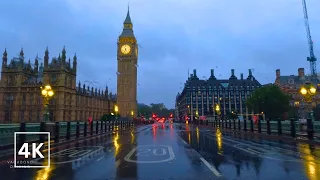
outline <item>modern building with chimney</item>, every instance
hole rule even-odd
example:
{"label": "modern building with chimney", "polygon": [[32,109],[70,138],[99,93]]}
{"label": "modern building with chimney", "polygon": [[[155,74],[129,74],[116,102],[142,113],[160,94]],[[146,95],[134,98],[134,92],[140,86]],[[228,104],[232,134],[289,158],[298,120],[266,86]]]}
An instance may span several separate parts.
{"label": "modern building with chimney", "polygon": [[[304,101],[303,96],[299,93],[300,88],[304,83],[308,82],[312,83],[316,88],[317,86],[317,91],[320,91],[319,86],[320,82],[319,77],[310,76],[305,74],[304,68],[299,68],[298,71],[298,75],[288,75],[284,76],[280,74],[280,69],[276,69],[276,77],[275,82],[274,84],[278,86],[284,92],[292,96],[292,98],[290,102],[290,105],[298,108],[298,112],[300,117],[306,117],[306,112],[305,112],[307,104]],[[317,93],[313,98],[312,106],[315,107],[320,101],[320,95]]]}
{"label": "modern building with chimney", "polygon": [[235,111],[239,114],[248,118],[252,113],[248,111],[245,103],[247,98],[249,98],[254,90],[262,86],[256,79],[253,75],[251,69],[249,69],[249,74],[245,79],[241,72],[240,78],[236,77],[235,74],[234,69],[231,70],[231,75],[229,79],[217,79],[214,74],[214,70],[211,68],[211,74],[209,79],[199,79],[196,71],[194,68],[193,72],[185,83],[184,87],[181,93],[176,96],[176,106],[178,109],[178,114],[180,118],[186,117],[187,116],[192,119],[195,119],[199,116],[216,116],[215,105],[220,104],[220,111],[222,116],[226,115],[230,112]]}

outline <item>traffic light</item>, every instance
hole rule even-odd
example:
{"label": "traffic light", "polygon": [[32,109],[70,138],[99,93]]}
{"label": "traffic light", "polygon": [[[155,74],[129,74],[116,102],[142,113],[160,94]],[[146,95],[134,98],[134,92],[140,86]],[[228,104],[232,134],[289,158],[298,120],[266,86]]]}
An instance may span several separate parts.
{"label": "traffic light", "polygon": [[173,114],[170,114],[170,118],[173,118]]}
{"label": "traffic light", "polygon": [[156,118],[156,115],[154,114],[153,113],[152,118]]}

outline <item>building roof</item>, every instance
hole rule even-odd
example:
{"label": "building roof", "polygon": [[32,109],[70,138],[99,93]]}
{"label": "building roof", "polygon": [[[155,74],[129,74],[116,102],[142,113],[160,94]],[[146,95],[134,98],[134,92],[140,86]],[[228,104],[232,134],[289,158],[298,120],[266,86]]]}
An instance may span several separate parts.
{"label": "building roof", "polygon": [[290,84],[294,84],[299,85],[303,84],[307,81],[308,81],[313,84],[319,84],[320,82],[319,78],[316,77],[316,78],[312,76],[304,76],[300,77],[300,76],[291,75],[289,76],[280,76],[280,85]]}

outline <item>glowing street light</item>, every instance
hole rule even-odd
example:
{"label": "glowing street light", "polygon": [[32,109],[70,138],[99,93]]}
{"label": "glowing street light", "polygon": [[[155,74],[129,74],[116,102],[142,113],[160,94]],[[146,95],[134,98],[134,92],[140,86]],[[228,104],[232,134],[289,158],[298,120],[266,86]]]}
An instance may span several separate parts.
{"label": "glowing street light", "polygon": [[[305,84],[300,87],[300,94],[302,95],[306,102],[311,104],[312,107],[312,99],[314,95],[316,95],[317,90],[310,82],[306,82]],[[312,108],[311,106],[311,110],[310,115],[312,120],[314,120]]]}
{"label": "glowing street light", "polygon": [[44,120],[47,121],[49,120],[49,113],[48,109],[49,101],[54,95],[54,91],[52,89],[50,85],[47,85],[43,87],[40,87],[41,91],[41,94],[44,99],[44,105],[45,113]]}

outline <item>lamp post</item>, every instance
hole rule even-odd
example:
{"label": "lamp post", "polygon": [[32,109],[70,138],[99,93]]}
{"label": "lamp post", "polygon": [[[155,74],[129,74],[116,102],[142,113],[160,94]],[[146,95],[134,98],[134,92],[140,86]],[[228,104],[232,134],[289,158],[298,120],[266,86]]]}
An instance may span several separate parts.
{"label": "lamp post", "polygon": [[115,105],[114,108],[116,119],[117,120],[118,113],[119,109],[117,105]]}
{"label": "lamp post", "polygon": [[41,94],[44,99],[44,101],[45,115],[44,120],[47,121],[49,120],[49,111],[48,107],[49,101],[53,96],[54,95],[54,91],[52,89],[50,85],[47,85],[43,87],[40,87],[41,91]]}
{"label": "lamp post", "polygon": [[306,82],[305,84],[300,87],[300,92],[303,97],[305,101],[306,102],[308,103],[311,109],[309,114],[312,120],[313,122],[314,120],[312,106],[312,99],[315,94],[316,96],[316,91],[317,91],[315,87],[316,86],[313,86],[310,82]]}
{"label": "lamp post", "polygon": [[[220,118],[221,111],[220,111],[220,105],[218,104],[215,105],[215,110],[217,114],[217,120],[219,120],[220,123],[221,118]],[[221,124],[219,123],[219,124]],[[220,119],[219,119],[220,118]]]}
{"label": "lamp post", "polygon": [[131,111],[132,121],[134,117],[134,111],[132,109]]}

